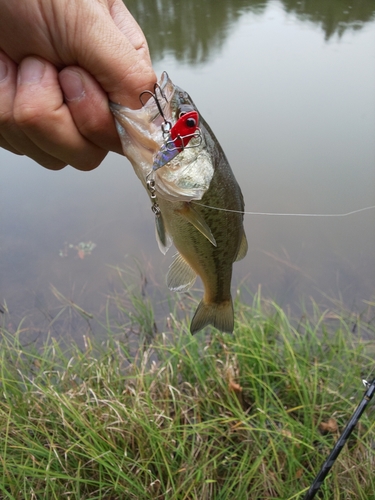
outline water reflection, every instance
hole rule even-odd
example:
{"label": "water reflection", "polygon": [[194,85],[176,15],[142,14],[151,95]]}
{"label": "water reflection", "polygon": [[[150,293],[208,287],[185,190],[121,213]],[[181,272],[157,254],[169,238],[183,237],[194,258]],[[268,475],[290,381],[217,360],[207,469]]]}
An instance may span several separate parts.
{"label": "water reflection", "polygon": [[324,30],[326,40],[330,39],[333,35],[337,34],[340,38],[347,30],[361,30],[365,25],[365,23],[373,21],[375,13],[375,4],[370,1],[359,1],[335,0],[331,1],[321,0],[308,1],[288,0],[281,0],[286,12],[296,14],[299,19],[312,22],[320,26]]}
{"label": "water reflection", "polygon": [[[375,30],[373,1],[357,2],[352,8],[341,2],[308,2],[190,1],[127,1],[149,38],[157,74],[166,69],[175,82],[189,92],[225,150],[245,197],[247,210],[261,212],[303,212],[340,213],[375,204],[375,93]],[[123,288],[114,267],[133,267],[136,255],[149,283],[146,291],[163,322],[169,312],[168,293],[164,278],[174,252],[161,256],[154,235],[154,219],[147,195],[125,158],[110,154],[101,167],[85,174],[68,168],[58,172],[49,172],[28,160],[0,150],[0,307],[9,309],[12,319],[0,312],[13,329],[25,315],[37,332],[49,330],[54,337],[93,328],[92,322],[71,307],[71,302],[96,316],[105,315],[108,296],[120,293]],[[375,212],[367,212],[343,219],[303,219],[245,216],[245,222],[249,243],[248,257],[234,266],[233,293],[240,282],[253,293],[261,285],[264,296],[275,299],[286,308],[301,301],[318,300],[325,306],[330,303],[327,297],[343,300],[346,306],[361,311],[375,298]],[[84,258],[81,243],[97,244]],[[60,291],[69,301],[61,303],[52,290]],[[116,321],[118,312],[114,306],[108,315]],[[177,314],[186,314],[180,306]]]}
{"label": "water reflection", "polygon": [[174,0],[131,0],[124,2],[142,28],[146,35],[150,49],[152,60],[156,61],[171,53],[179,61],[191,64],[206,62],[213,54],[223,46],[228,34],[240,16],[250,9],[256,12],[263,12],[266,2],[262,1],[236,0],[198,0],[194,1]]}
{"label": "water reflection", "polygon": [[[197,64],[206,62],[211,57],[220,50],[241,16],[250,11],[255,14],[262,15],[268,4],[275,2],[260,0],[195,0],[190,1],[182,0],[125,0],[127,6],[144,31],[147,37],[152,58],[155,62],[168,55],[172,55],[179,61],[190,64]],[[281,4],[286,12],[296,15],[300,21],[313,23],[322,28],[326,41],[336,34],[340,37],[348,30],[359,30],[363,28],[366,22],[373,20],[375,15],[375,4],[371,1],[361,1],[325,0],[313,1],[281,0]]]}

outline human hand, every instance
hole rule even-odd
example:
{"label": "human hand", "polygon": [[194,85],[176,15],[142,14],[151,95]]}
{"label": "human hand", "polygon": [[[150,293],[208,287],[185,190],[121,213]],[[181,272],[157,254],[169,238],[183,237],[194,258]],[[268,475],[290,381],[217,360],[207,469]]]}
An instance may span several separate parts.
{"label": "human hand", "polygon": [[12,0],[0,0],[0,106],[0,146],[18,154],[25,154],[47,168],[59,169],[68,164],[83,170],[89,170],[98,166],[109,151],[121,152],[121,147],[108,104],[108,99],[135,108],[140,106],[138,96],[143,90],[152,89],[156,78],[152,69],[145,37],[137,24],[120,0],[29,0],[23,3]]}

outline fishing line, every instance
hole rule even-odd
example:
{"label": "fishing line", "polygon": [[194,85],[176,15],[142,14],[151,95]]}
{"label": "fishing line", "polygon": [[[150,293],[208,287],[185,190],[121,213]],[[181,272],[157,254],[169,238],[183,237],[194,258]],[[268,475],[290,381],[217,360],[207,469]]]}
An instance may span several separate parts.
{"label": "fishing line", "polygon": [[263,212],[259,212],[243,211],[233,210],[217,207],[207,205],[194,201],[193,203],[201,206],[207,208],[222,211],[247,215],[273,216],[280,216],[303,217],[346,217],[358,213],[370,210],[375,209],[375,205],[362,208],[351,211],[346,213],[328,214],[306,213],[285,213]]}

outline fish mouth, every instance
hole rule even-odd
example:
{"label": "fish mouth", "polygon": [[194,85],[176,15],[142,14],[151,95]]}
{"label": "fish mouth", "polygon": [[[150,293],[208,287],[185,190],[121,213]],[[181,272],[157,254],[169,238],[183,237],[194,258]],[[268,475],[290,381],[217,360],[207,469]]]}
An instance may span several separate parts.
{"label": "fish mouth", "polygon": [[110,103],[110,108],[116,120],[116,126],[119,134],[122,141],[126,141],[127,143],[131,143],[133,147],[138,149],[138,150],[147,152],[151,154],[154,154],[161,148],[157,141],[152,138],[152,134],[148,132],[136,118],[136,115],[133,110],[127,109],[120,105],[114,103]]}

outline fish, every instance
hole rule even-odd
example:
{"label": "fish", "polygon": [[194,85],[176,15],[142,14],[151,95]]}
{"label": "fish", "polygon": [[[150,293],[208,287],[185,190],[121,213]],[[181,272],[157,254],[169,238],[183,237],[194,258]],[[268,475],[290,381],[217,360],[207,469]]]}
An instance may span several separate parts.
{"label": "fish", "polygon": [[163,255],[173,244],[177,253],[167,273],[167,285],[171,291],[188,292],[199,275],[204,287],[204,294],[191,321],[190,332],[194,334],[210,325],[223,332],[233,333],[234,327],[234,312],[231,288],[233,263],[245,257],[248,246],[243,224],[244,198],[223,150],[211,129],[202,116],[187,92],[173,83],[164,71],[155,87],[155,93],[147,92],[152,95],[140,109],[135,110],[110,102],[110,108],[114,116],[124,155],[128,158],[149,196],[155,217],[156,238]]}

